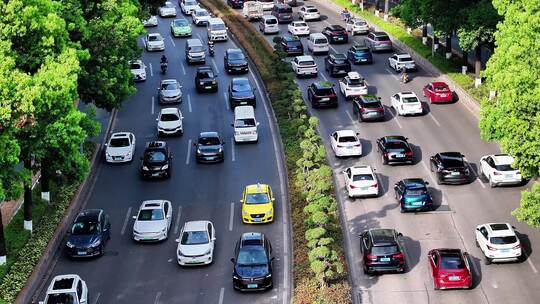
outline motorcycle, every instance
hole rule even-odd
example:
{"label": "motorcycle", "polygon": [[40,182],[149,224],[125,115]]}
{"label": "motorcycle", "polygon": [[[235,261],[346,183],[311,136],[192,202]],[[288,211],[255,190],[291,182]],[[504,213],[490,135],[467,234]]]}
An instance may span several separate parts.
{"label": "motorcycle", "polygon": [[404,83],[408,83],[409,81],[409,77],[408,73],[404,72],[403,72],[401,76],[401,81]]}
{"label": "motorcycle", "polygon": [[161,71],[164,75],[166,73],[168,65],[167,62],[161,62],[160,67],[161,67]]}
{"label": "motorcycle", "polygon": [[215,53],[214,46],[215,45],[211,44],[209,46],[209,52],[210,56],[211,56],[213,57]]}

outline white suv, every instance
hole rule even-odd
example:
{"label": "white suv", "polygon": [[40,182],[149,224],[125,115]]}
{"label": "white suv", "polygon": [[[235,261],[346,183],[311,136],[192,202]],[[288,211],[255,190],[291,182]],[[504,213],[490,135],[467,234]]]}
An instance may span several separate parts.
{"label": "white suv", "polygon": [[493,262],[498,262],[515,261],[520,259],[522,255],[522,251],[520,242],[512,226],[507,223],[489,223],[477,226],[475,234],[476,238],[476,244],[482,251],[485,257],[485,265],[490,264]]}
{"label": "white suv", "polygon": [[85,281],[75,274],[69,274],[65,275],[59,275],[53,278],[47,290],[44,301],[40,301],[39,304],[50,303],[64,303],[79,304],[88,303],[88,290]]}
{"label": "white suv", "polygon": [[400,72],[403,68],[407,71],[412,70],[416,70],[417,68],[415,62],[409,54],[405,53],[400,53],[402,54],[393,54],[388,60],[389,66],[395,70],[395,71]]}
{"label": "white suv", "polygon": [[316,63],[313,57],[308,55],[304,55],[302,56],[298,56],[294,58],[291,62],[292,68],[295,73],[298,77],[303,76],[317,76],[318,71]]}
{"label": "white suv", "polygon": [[519,170],[512,167],[514,160],[512,156],[505,154],[497,154],[493,155],[488,155],[481,157],[480,162],[480,170],[481,174],[485,176],[489,180],[489,184],[492,188],[499,185],[503,185],[520,184],[523,180],[522,176]]}
{"label": "white suv", "polygon": [[345,178],[345,182],[347,191],[350,198],[371,196],[375,197],[379,195],[379,187],[377,179],[371,166],[363,165],[351,167],[343,171]]}
{"label": "white suv", "polygon": [[112,134],[109,140],[105,145],[106,146],[105,153],[105,159],[107,163],[117,163],[132,162],[134,154],[136,145],[136,141],[134,133],[129,132],[117,132]]}
{"label": "white suv", "polygon": [[403,92],[395,94],[391,97],[391,105],[400,116],[422,114],[423,112],[423,108],[421,103],[417,96],[414,92]]}

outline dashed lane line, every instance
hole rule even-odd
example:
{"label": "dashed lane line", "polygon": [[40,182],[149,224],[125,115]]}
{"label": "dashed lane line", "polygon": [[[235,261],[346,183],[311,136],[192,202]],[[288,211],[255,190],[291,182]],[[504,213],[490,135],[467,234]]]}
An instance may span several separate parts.
{"label": "dashed lane line", "polygon": [[229,227],[229,231],[232,231],[233,230],[234,220],[234,202],[232,202],[230,206],[231,206],[230,209],[230,214]]}
{"label": "dashed lane line", "polygon": [[186,159],[185,165],[189,165],[191,149],[192,144],[192,140],[190,139],[189,138],[188,145]]}
{"label": "dashed lane line", "polygon": [[180,223],[181,214],[182,210],[182,206],[179,206],[176,220],[174,228],[174,234],[177,235],[178,235],[179,231]]}
{"label": "dashed lane line", "polygon": [[129,218],[131,214],[132,210],[132,207],[129,207],[126,214],[122,228],[121,233],[121,235],[124,235],[127,227],[128,221],[129,223]]}

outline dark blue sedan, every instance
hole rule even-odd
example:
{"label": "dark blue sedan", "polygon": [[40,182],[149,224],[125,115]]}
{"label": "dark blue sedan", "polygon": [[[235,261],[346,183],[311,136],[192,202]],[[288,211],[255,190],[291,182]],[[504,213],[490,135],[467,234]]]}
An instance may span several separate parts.
{"label": "dark blue sedan", "polygon": [[69,257],[91,257],[103,255],[106,242],[110,239],[110,224],[109,217],[100,209],[88,209],[79,213],[74,222],[69,233],[66,244],[66,251]]}
{"label": "dark blue sedan", "polygon": [[433,209],[433,202],[432,198],[428,192],[427,187],[429,183],[420,178],[411,178],[409,179],[405,179],[400,181],[394,185],[395,194],[396,200],[400,203],[401,212],[414,211],[424,211]]}

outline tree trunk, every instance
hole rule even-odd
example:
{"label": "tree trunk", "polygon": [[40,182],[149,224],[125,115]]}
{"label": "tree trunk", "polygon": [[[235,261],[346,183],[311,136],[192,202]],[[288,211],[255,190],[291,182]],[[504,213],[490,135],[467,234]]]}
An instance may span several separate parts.
{"label": "tree trunk", "polygon": [[468,65],[468,52],[464,50],[462,52],[462,61],[462,74],[466,74],[467,73]]}
{"label": "tree trunk", "polygon": [[50,175],[49,164],[50,164],[49,160],[46,158],[42,161],[41,172],[41,182],[40,180],[41,188],[41,198],[46,201],[50,203]]}
{"label": "tree trunk", "polygon": [[446,37],[446,44],[445,48],[446,58],[449,59],[451,58],[452,54],[452,46],[451,44],[452,40],[452,36],[451,34],[447,34]]}
{"label": "tree trunk", "polygon": [[[30,176],[30,180],[25,182],[24,185],[24,229],[27,230],[32,231],[32,178],[32,174]],[[31,159],[29,158],[24,160],[24,168],[32,172],[32,168]]]}
{"label": "tree trunk", "polygon": [[385,0],[384,7],[384,20],[387,21],[388,19],[389,4],[389,0]]}
{"label": "tree trunk", "polygon": [[422,42],[425,46],[427,43],[427,24],[424,24],[422,27]]}
{"label": "tree trunk", "polygon": [[481,78],[480,74],[481,70],[481,44],[479,43],[475,50],[475,87],[477,87],[481,85]]}
{"label": "tree trunk", "polygon": [[3,225],[1,207],[0,209],[0,265],[4,265],[6,263],[6,259],[7,253],[6,244],[4,234]]}

